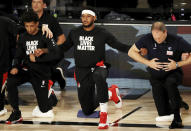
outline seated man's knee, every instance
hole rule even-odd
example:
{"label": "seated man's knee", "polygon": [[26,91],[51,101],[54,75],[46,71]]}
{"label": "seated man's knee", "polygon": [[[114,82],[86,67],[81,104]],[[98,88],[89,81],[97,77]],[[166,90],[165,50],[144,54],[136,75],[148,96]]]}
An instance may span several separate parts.
{"label": "seated man's knee", "polygon": [[165,87],[168,87],[166,88],[173,86],[171,85],[176,85],[177,83],[177,82],[176,78],[170,77],[171,78],[167,78],[165,83]]}
{"label": "seated man's knee", "polygon": [[95,109],[95,104],[93,103],[95,103],[93,98],[89,98],[87,99],[87,98],[80,101],[81,108],[83,112],[85,115],[89,115],[93,113]]}

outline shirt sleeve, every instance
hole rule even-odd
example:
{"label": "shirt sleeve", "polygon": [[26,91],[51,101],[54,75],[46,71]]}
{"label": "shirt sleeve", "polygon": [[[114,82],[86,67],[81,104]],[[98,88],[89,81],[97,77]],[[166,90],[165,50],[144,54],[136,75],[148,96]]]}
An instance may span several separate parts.
{"label": "shirt sleeve", "polygon": [[147,48],[146,44],[148,40],[146,39],[148,39],[146,35],[142,37],[135,43],[135,44],[138,49],[140,50],[142,48]]}
{"label": "shirt sleeve", "polygon": [[15,55],[13,61],[12,65],[14,66],[12,67],[17,67],[18,68],[20,66],[25,55],[25,51],[22,44],[22,40],[21,36],[20,36],[18,41]]}
{"label": "shirt sleeve", "polygon": [[8,31],[10,35],[11,34],[15,36],[18,34],[17,25],[14,21],[9,21]]}
{"label": "shirt sleeve", "polygon": [[13,21],[10,21],[8,27],[8,32],[9,36],[10,46],[13,48],[15,48],[16,44],[16,40],[18,32],[17,28],[17,24]]}
{"label": "shirt sleeve", "polygon": [[51,22],[52,21],[50,26],[51,28],[51,32],[52,30],[53,34],[57,41],[57,37],[58,37],[63,34],[63,32],[61,26],[60,27],[59,23],[56,18],[52,17],[51,20],[52,18]]}
{"label": "shirt sleeve", "polygon": [[49,52],[46,54],[44,54],[39,57],[37,57],[35,58],[36,62],[49,62],[51,61],[60,59],[59,50],[59,49],[54,39],[50,39],[46,38],[43,36],[43,42],[45,42],[46,46],[45,48],[47,48]]}
{"label": "shirt sleeve", "polygon": [[180,52],[181,53],[191,53],[191,44],[189,43],[181,37],[178,44],[178,49]]}
{"label": "shirt sleeve", "polygon": [[105,31],[106,37],[106,43],[113,48],[114,48],[120,51],[125,52],[127,53],[130,48],[130,46],[128,45],[126,45],[118,41],[112,34],[107,31]]}
{"label": "shirt sleeve", "polygon": [[72,32],[74,31],[70,31],[70,32],[66,40],[63,44],[59,45],[59,48],[62,49],[60,50],[65,52],[68,51],[74,44],[72,40]]}

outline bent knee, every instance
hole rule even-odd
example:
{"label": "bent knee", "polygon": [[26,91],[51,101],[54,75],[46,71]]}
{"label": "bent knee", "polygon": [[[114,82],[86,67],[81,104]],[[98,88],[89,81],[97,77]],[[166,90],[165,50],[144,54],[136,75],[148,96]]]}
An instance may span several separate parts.
{"label": "bent knee", "polygon": [[84,109],[82,108],[83,113],[86,115],[91,115],[94,111],[94,109],[89,109],[91,108],[87,109]]}

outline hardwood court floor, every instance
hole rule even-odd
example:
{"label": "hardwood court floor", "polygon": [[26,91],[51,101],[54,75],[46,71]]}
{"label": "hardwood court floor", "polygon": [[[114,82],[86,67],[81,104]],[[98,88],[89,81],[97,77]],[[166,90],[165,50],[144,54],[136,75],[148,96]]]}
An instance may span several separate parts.
{"label": "hardwood court floor", "polygon": [[[81,118],[77,118],[77,113],[80,108],[77,97],[77,90],[73,87],[67,87],[64,91],[60,91],[58,87],[56,87],[56,94],[59,100],[58,105],[53,109],[55,116],[53,119],[49,118],[36,118],[32,117],[32,111],[36,105],[36,100],[33,91],[31,87],[21,87],[19,93],[20,91],[20,98],[23,104],[20,107],[24,121],[23,124],[11,124],[13,125],[0,124],[0,131],[91,131],[97,130],[97,124],[99,121],[99,119]],[[108,110],[109,118],[109,123],[113,122],[124,116],[124,119],[119,121],[119,126],[109,127],[108,131],[152,131],[165,130],[169,130],[168,128],[169,122],[155,122],[155,118],[157,115],[151,92],[151,91],[146,94],[140,98],[136,100],[123,100],[123,105],[122,109],[116,109],[113,103],[109,101],[109,112]],[[181,108],[182,117],[185,128],[183,129],[174,129],[173,131],[191,131],[191,111],[189,110],[187,111]],[[181,91],[181,95],[186,102],[191,106],[191,91],[186,91]],[[11,111],[10,105],[5,105],[9,112],[5,115],[0,117],[0,121],[5,120],[8,118]]]}

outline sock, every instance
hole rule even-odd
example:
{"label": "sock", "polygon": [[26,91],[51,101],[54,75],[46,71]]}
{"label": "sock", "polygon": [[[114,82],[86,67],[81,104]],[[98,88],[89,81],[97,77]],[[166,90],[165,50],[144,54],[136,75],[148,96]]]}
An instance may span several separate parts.
{"label": "sock", "polygon": [[108,102],[104,102],[106,103],[100,103],[100,111],[103,112],[107,112],[108,106]]}
{"label": "sock", "polygon": [[108,91],[108,95],[109,99],[111,99],[112,93],[109,89]]}

